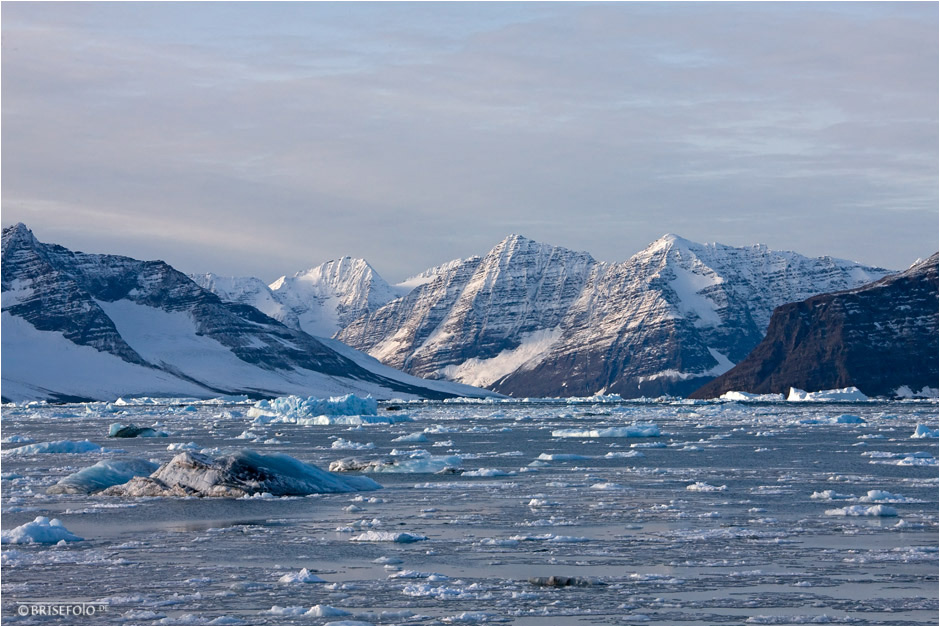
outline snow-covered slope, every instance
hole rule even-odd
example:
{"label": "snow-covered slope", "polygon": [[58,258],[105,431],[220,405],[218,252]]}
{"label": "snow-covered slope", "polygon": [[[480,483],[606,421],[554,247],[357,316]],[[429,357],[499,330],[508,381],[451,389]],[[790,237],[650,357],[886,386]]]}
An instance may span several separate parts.
{"label": "snow-covered slope", "polygon": [[190,276],[196,283],[219,296],[222,300],[250,305],[290,327],[315,336],[331,337],[342,328],[363,315],[371,312],[397,297],[405,290],[393,288],[363,259],[344,257],[289,276],[283,276],[267,286],[260,279],[249,277],[221,277],[211,273]]}
{"label": "snow-covered slope", "polygon": [[40,243],[23,224],[2,231],[2,397],[7,400],[80,398],[109,400],[124,395],[176,395],[205,397],[226,394],[272,395],[293,394],[326,396],[350,393],[382,397],[439,397],[482,394],[480,390],[436,382],[429,388],[419,379],[378,367],[371,371],[368,357],[352,357],[351,349],[337,350],[303,332],[291,329],[249,306],[224,301],[163,262],[73,252],[59,246]]}
{"label": "snow-covered slope", "polygon": [[597,392],[618,393],[626,397],[686,393],[728,370],[761,340],[775,306],[819,293],[854,287],[882,277],[887,271],[827,257],[812,259],[790,252],[771,251],[762,245],[738,248],[715,244],[702,245],[669,234],[623,263],[598,263],[588,255],[538,243],[513,235],[502,242],[485,256],[447,264],[427,273],[412,292],[343,328],[336,337],[386,363],[421,376],[450,378],[519,396],[590,395]]}

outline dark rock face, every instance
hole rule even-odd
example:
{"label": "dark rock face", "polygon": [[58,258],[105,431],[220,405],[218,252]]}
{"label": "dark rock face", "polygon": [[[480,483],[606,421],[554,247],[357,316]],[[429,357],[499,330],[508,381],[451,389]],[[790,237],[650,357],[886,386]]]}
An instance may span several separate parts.
{"label": "dark rock face", "polygon": [[938,331],[938,258],[937,254],[905,271],[857,289],[816,296],[803,301],[784,305],[774,311],[766,336],[747,358],[730,371],[694,392],[692,398],[714,398],[729,390],[757,393],[787,393],[791,386],[809,391],[855,386],[868,395],[894,396],[899,387],[906,385],[916,391],[925,386],[935,389],[938,385]]}

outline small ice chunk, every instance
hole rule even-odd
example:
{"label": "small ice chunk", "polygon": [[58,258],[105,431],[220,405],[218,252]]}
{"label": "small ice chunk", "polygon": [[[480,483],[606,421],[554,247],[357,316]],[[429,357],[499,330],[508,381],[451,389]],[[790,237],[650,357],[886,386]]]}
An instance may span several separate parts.
{"label": "small ice chunk", "polygon": [[689,485],[685,488],[689,491],[700,492],[712,492],[723,491],[727,490],[727,485],[716,486],[708,484],[704,482],[696,482]]}
{"label": "small ice chunk", "polygon": [[331,448],[337,450],[369,450],[375,448],[375,444],[370,442],[368,443],[359,443],[339,438],[332,442]]}
{"label": "small ice chunk", "polygon": [[931,438],[935,439],[940,438],[940,429],[931,429],[927,426],[922,424],[918,424],[914,432],[910,437],[919,439],[924,438]]}
{"label": "small ice chunk", "polygon": [[383,542],[410,543],[427,540],[427,536],[402,532],[398,533],[371,530],[349,539],[350,541],[361,542]]}
{"label": "small ice chunk", "polygon": [[481,468],[477,470],[464,472],[461,476],[466,477],[487,477],[510,476],[516,475],[516,473],[512,471],[506,471],[493,468]]}
{"label": "small ice chunk", "polygon": [[279,583],[325,583],[325,580],[311,573],[307,568],[303,568],[299,573],[294,573],[286,574],[279,578]]}
{"label": "small ice chunk", "polygon": [[856,498],[852,495],[847,495],[838,493],[833,490],[826,490],[819,492],[813,492],[810,498],[816,500],[846,500]]}
{"label": "small ice chunk", "polygon": [[400,436],[391,440],[394,442],[412,443],[416,443],[427,442],[428,440],[427,436],[422,432],[417,432],[409,434]]}
{"label": "small ice chunk", "polygon": [[310,608],[304,615],[304,616],[325,618],[323,617],[339,617],[352,615],[350,612],[332,606],[319,604]]}
{"label": "small ice chunk", "polygon": [[825,514],[831,516],[876,517],[892,517],[898,515],[897,509],[884,505],[878,505],[867,507],[859,505],[854,505],[842,508],[826,510]]}
{"label": "small ice chunk", "polygon": [[552,431],[552,437],[577,438],[602,438],[659,437],[661,434],[657,425],[648,423],[639,423],[631,426],[623,427],[612,427],[600,429],[561,429]]}
{"label": "small ice chunk", "polygon": [[59,519],[52,519],[42,516],[38,516],[32,522],[16,527],[12,530],[4,531],[0,535],[0,544],[56,544],[60,542],[76,542],[84,539],[70,532]]}
{"label": "small ice chunk", "polygon": [[574,461],[590,459],[590,457],[577,454],[554,454],[542,453],[536,458],[540,461]]}

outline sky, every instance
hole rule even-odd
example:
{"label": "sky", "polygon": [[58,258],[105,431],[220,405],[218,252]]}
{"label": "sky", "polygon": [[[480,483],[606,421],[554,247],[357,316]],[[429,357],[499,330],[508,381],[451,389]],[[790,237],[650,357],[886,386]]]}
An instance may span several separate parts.
{"label": "sky", "polygon": [[165,3],[5,2],[0,5],[2,142],[0,218],[4,226],[24,221],[40,240],[79,250],[164,260],[184,272],[260,277],[267,282],[345,255],[365,258],[390,283],[452,259],[483,254],[510,233],[592,254],[599,261],[624,261],[665,233],[737,246],[759,243],[812,256],[829,255],[900,270],[938,250],[938,92],[938,5],[934,3],[833,3],[423,3]]}

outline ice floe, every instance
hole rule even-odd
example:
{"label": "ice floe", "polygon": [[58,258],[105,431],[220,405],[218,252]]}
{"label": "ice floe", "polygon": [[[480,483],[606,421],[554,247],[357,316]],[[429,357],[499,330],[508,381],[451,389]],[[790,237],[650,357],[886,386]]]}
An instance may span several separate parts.
{"label": "ice floe", "polygon": [[102,460],[93,465],[76,472],[60,480],[46,491],[50,494],[89,494],[101,491],[112,486],[125,483],[135,477],[146,476],[156,471],[160,465],[145,459],[127,459],[123,460]]}
{"label": "ice floe", "polygon": [[590,457],[577,454],[571,454],[557,453],[555,454],[543,453],[538,456],[537,460],[542,461],[577,461],[590,459]]}
{"label": "ice floe", "polygon": [[859,505],[855,505],[842,508],[826,510],[825,514],[831,516],[871,517],[890,517],[897,516],[898,512],[895,508],[884,505],[865,506]]}
{"label": "ice floe", "polygon": [[659,428],[654,424],[635,424],[635,425],[624,427],[613,427],[598,429],[561,429],[552,431],[552,437],[573,438],[620,438],[659,437],[661,434]]}
{"label": "ice floe", "polygon": [[304,568],[297,573],[290,573],[284,575],[278,579],[279,583],[291,584],[294,583],[325,583],[325,580],[311,573],[307,568]]}
{"label": "ice floe", "polygon": [[335,450],[370,450],[375,448],[375,444],[371,442],[367,443],[360,443],[338,438],[331,443],[331,448]]}
{"label": "ice floe", "polygon": [[111,423],[109,430],[108,437],[117,438],[152,437],[168,437],[167,432],[159,431],[151,427],[139,427],[132,423],[125,425],[121,423]]}
{"label": "ice floe", "polygon": [[408,451],[393,449],[388,457],[373,459],[367,459],[347,458],[331,462],[329,468],[331,472],[345,472],[356,471],[374,473],[436,473],[452,471],[456,473],[462,462],[461,457],[453,455],[443,456],[436,456],[423,449],[419,449]]}
{"label": "ice floe", "polygon": [[715,492],[728,490],[726,485],[716,486],[700,481],[686,486],[686,490],[696,492]]}
{"label": "ice floe", "polygon": [[777,402],[785,400],[783,394],[755,394],[739,391],[728,391],[720,396],[719,400],[743,402]]}
{"label": "ice floe", "polygon": [[42,516],[38,516],[31,522],[19,526],[7,531],[3,531],[0,535],[0,543],[5,544],[56,544],[60,542],[76,542],[84,540],[68,530],[59,519],[52,519]]}
{"label": "ice floe", "polygon": [[365,477],[341,477],[286,455],[277,453],[262,454],[247,449],[215,459],[200,453],[186,452],[179,454],[148,477],[136,477],[124,484],[113,486],[104,491],[105,494],[124,496],[204,496],[237,497],[265,493],[278,496],[344,492],[380,489],[380,485]]}
{"label": "ice floe", "polygon": [[370,530],[357,536],[350,538],[350,541],[361,542],[382,542],[405,543],[412,543],[427,540],[427,536],[402,532],[397,533],[393,532],[375,531]]}
{"label": "ice floe", "polygon": [[294,395],[256,402],[248,411],[247,416],[254,419],[263,417],[278,418],[303,418],[319,416],[360,415],[377,415],[377,401],[370,396],[362,398],[352,394],[343,396],[333,397],[326,399],[314,397],[305,398]]}
{"label": "ice floe", "polygon": [[427,437],[423,432],[416,432],[410,434],[404,435],[397,437],[392,440],[393,442],[412,443],[421,443],[429,441]]}
{"label": "ice floe", "polygon": [[45,454],[72,454],[98,452],[102,452],[108,450],[86,439],[82,441],[61,440],[57,441],[36,443],[2,451],[2,456],[11,456]]}
{"label": "ice floe", "polygon": [[511,476],[517,475],[515,471],[508,471],[492,468],[482,468],[475,470],[462,472],[462,476],[467,477],[488,477]]}
{"label": "ice floe", "polygon": [[868,396],[863,393],[856,387],[852,386],[844,388],[809,392],[796,388],[791,387],[786,401],[795,402],[842,402],[865,401],[869,400]]}
{"label": "ice floe", "polygon": [[909,437],[919,439],[934,438],[932,439],[940,438],[940,429],[932,429],[923,424],[918,424],[915,429],[914,433]]}

